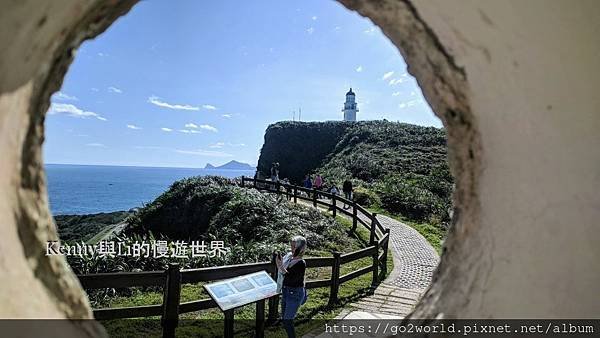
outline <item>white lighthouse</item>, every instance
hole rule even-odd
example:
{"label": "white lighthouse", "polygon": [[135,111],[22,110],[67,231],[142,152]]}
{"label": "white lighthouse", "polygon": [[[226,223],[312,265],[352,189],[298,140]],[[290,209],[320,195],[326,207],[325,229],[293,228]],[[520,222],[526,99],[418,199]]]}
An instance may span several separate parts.
{"label": "white lighthouse", "polygon": [[346,94],[346,100],[344,104],[344,106],[342,110],[344,113],[344,121],[356,121],[356,114],[359,110],[357,108],[357,104],[355,100],[355,94],[352,90],[352,88],[350,88],[350,89]]}

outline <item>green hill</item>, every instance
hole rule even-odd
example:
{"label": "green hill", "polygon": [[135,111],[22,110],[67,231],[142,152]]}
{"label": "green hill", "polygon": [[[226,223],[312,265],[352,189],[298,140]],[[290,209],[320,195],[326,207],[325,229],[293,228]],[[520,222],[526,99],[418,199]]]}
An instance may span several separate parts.
{"label": "green hill", "polygon": [[172,240],[219,240],[248,253],[255,253],[257,257],[247,257],[251,260],[257,258],[269,260],[272,249],[284,249],[292,236],[299,234],[307,238],[309,249],[317,248],[326,252],[343,248],[350,245],[350,240],[341,226],[333,219],[322,214],[316,210],[299,205],[290,204],[276,195],[262,193],[257,190],[238,187],[233,180],[217,176],[206,176],[189,178],[174,182],[172,186],[155,200],[142,208],[128,219],[129,226],[124,233],[144,235],[151,232],[155,235],[167,237]]}
{"label": "green hill", "polygon": [[306,173],[320,173],[328,184],[340,185],[347,177],[352,179],[355,186],[355,198],[359,203],[379,207],[415,220],[447,221],[453,182],[447,163],[446,137],[443,129],[387,121],[338,122],[281,122],[268,126],[265,135],[265,140],[258,164],[258,171],[268,176],[271,162],[280,162],[280,178],[288,178],[295,183],[300,183]]}
{"label": "green hill", "polygon": [[113,225],[123,221],[130,215],[131,212],[123,211],[83,215],[57,215],[53,217],[57,226],[59,237],[62,241],[69,242],[86,242],[94,237],[96,234]]}

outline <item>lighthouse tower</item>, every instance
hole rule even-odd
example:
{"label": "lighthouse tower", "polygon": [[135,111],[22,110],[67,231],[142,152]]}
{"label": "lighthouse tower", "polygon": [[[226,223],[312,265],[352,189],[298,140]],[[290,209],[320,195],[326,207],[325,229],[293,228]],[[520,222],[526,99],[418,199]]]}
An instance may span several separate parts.
{"label": "lighthouse tower", "polygon": [[355,94],[352,90],[352,88],[350,88],[350,89],[346,94],[346,100],[344,104],[344,106],[342,110],[344,113],[344,121],[356,121],[356,114],[359,110],[357,109],[357,105],[355,99]]}

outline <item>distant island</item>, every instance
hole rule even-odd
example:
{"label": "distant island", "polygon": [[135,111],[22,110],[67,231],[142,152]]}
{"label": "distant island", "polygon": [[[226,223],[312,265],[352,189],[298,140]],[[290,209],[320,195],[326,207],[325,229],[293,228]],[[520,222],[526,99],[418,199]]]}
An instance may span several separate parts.
{"label": "distant island", "polygon": [[233,170],[255,170],[255,167],[252,166],[246,163],[244,163],[237,161],[233,160],[220,166],[213,166],[212,164],[208,163],[206,165],[204,169],[212,169]]}

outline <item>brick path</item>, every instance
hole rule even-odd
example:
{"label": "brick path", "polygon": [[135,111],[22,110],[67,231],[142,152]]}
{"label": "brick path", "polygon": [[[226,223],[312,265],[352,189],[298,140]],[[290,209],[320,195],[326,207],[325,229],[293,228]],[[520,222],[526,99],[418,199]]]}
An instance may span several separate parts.
{"label": "brick path", "polygon": [[[376,314],[390,315],[396,317],[403,317],[410,313],[422,294],[431,282],[432,275],[439,262],[438,254],[422,235],[412,228],[387,216],[377,215],[378,219],[384,228],[390,228],[390,245],[394,260],[394,268],[385,280],[381,282],[375,290],[373,295],[365,297],[349,306],[371,314]],[[353,318],[356,314],[348,314]],[[343,319],[348,317],[342,314]]]}
{"label": "brick path", "polygon": [[[362,298],[356,302],[349,304],[350,308],[343,311],[337,318],[402,318],[410,313],[430,283],[434,272],[439,262],[439,255],[435,250],[419,232],[406,224],[384,215],[376,215],[383,228],[390,228],[390,241],[389,245],[394,259],[394,267],[386,279],[377,286],[372,295]],[[358,213],[359,217],[365,221],[371,222],[364,214]],[[313,206],[308,201],[297,201],[308,206]]]}
{"label": "brick path", "polygon": [[[405,224],[383,215],[377,215],[378,219],[384,228],[390,228],[390,247],[393,254],[394,267],[388,277],[377,286],[372,295],[362,298],[345,309],[330,324],[334,324],[337,320],[368,319],[401,319],[410,313],[431,281],[432,275],[439,262],[439,256],[435,250],[422,235],[412,228]],[[320,330],[316,330],[302,336],[306,338],[323,338],[344,337],[348,334],[327,333]],[[376,337],[375,333],[354,334],[355,337]]]}

